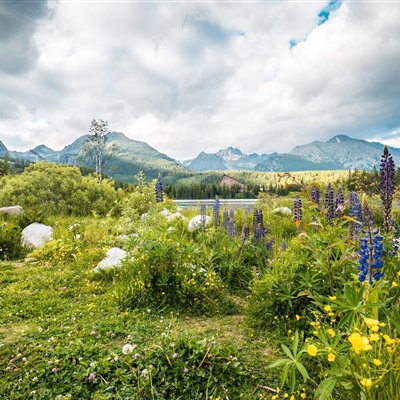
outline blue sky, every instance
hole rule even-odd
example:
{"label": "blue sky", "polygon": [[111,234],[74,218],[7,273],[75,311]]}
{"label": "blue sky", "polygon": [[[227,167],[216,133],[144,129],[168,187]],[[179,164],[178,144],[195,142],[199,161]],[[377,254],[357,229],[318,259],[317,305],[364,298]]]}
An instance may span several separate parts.
{"label": "blue sky", "polygon": [[317,140],[325,141],[337,134],[345,134],[356,138],[380,141],[400,148],[400,2],[337,1],[175,2],[56,1],[39,0],[32,2],[0,2],[0,139],[11,150],[26,150],[41,144],[59,150],[87,132],[93,117],[108,120],[110,129],[122,132],[130,138],[146,142],[160,151],[181,160],[195,157],[200,151],[215,152],[229,146],[239,147],[245,153],[287,152],[297,145]]}

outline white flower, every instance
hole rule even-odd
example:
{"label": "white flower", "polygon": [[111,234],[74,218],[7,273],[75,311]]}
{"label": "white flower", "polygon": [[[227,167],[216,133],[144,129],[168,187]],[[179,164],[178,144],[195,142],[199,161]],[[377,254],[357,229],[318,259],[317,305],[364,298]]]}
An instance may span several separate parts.
{"label": "white flower", "polygon": [[133,346],[130,344],[125,344],[122,348],[123,355],[124,354],[128,354],[132,353],[133,349],[134,351],[134,346]]}
{"label": "white flower", "polygon": [[147,369],[143,369],[141,372],[141,376],[146,377],[148,374],[148,370]]}

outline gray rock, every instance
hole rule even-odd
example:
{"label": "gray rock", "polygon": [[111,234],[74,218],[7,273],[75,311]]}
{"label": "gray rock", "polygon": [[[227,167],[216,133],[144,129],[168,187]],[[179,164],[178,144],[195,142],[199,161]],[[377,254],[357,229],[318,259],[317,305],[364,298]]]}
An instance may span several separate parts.
{"label": "gray rock", "polygon": [[37,248],[43,246],[47,242],[52,240],[53,228],[49,226],[36,222],[31,224],[24,229],[21,234],[21,242],[23,246]]}
{"label": "gray rock", "polygon": [[273,210],[274,213],[279,213],[287,215],[291,215],[292,213],[291,209],[287,207],[279,207]]}
{"label": "gray rock", "polygon": [[10,206],[8,207],[2,207],[0,208],[0,212],[11,215],[17,215],[23,212],[23,210],[21,206]]}

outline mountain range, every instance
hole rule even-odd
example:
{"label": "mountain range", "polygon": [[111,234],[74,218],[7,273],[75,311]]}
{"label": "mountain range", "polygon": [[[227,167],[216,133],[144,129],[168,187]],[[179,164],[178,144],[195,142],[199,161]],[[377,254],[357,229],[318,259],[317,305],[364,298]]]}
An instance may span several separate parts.
{"label": "mountain range", "polygon": [[[115,179],[124,182],[132,182],[135,175],[141,171],[150,179],[155,178],[160,173],[170,181],[177,177],[189,176],[193,171],[217,171],[240,170],[273,172],[286,171],[331,170],[348,170],[352,169],[371,170],[379,167],[384,145],[381,143],[355,139],[342,135],[335,136],[326,142],[318,141],[298,146],[288,153],[253,154],[244,154],[238,148],[230,147],[214,153],[201,152],[196,158],[181,163],[158,151],[146,143],[130,139],[120,132],[110,132],[108,136],[108,144],[112,150],[108,154],[106,173]],[[31,150],[25,152],[9,151],[0,140],[0,156],[6,154],[11,158],[15,158],[33,161],[49,161],[73,165],[83,165],[90,166],[91,162],[83,148],[84,143],[89,135],[83,135],[60,151],[55,151],[44,145],[40,145]],[[396,165],[400,165],[400,149],[388,147]]]}

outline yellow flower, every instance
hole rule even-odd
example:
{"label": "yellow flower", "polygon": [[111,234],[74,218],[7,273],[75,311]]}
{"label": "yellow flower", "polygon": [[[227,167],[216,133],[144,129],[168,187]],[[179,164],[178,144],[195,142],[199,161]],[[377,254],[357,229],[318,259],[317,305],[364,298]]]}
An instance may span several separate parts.
{"label": "yellow flower", "polygon": [[400,271],[398,271],[397,274],[398,275],[400,276]]}
{"label": "yellow flower", "polygon": [[337,299],[336,296],[329,296],[329,298],[331,301],[335,301]]}
{"label": "yellow flower", "polygon": [[327,332],[331,337],[335,337],[336,334],[334,330],[330,328],[330,329],[327,330]]}
{"label": "yellow flower", "polygon": [[356,332],[351,334],[348,338],[348,339],[352,345],[352,347],[356,353],[357,354],[359,354],[361,350],[362,351],[367,351],[372,349],[372,347],[369,343],[368,337],[362,336],[358,333]]}
{"label": "yellow flower", "polygon": [[368,378],[364,378],[360,381],[361,385],[362,385],[366,387],[372,386],[372,380]]}
{"label": "yellow flower", "polygon": [[285,393],[284,396],[284,398],[288,398],[289,397],[288,393]]}
{"label": "yellow flower", "polygon": [[324,309],[326,312],[330,312],[332,310],[330,305],[326,305],[324,308]]}
{"label": "yellow flower", "polygon": [[300,397],[303,399],[307,398],[306,397],[306,394],[305,393],[301,393]]}
{"label": "yellow flower", "polygon": [[373,331],[375,331],[375,332],[379,330],[379,321],[371,318],[364,317],[364,321],[368,327],[369,328]]}
{"label": "yellow flower", "polygon": [[307,350],[308,354],[313,357],[315,357],[316,356],[318,351],[317,347],[313,344],[309,344],[311,345],[308,345]]}
{"label": "yellow flower", "polygon": [[373,362],[375,365],[379,366],[383,363],[378,359],[374,359]]}
{"label": "yellow flower", "polygon": [[392,283],[392,287],[397,287],[398,286],[397,282],[393,281]]}
{"label": "yellow flower", "polygon": [[371,334],[369,338],[370,341],[379,341],[380,337],[378,334]]}
{"label": "yellow flower", "polygon": [[329,362],[333,362],[335,359],[335,355],[333,353],[329,353],[328,356],[328,360]]}
{"label": "yellow flower", "polygon": [[296,320],[300,320],[300,316],[298,315],[295,316]]}
{"label": "yellow flower", "polygon": [[394,344],[395,343],[395,339],[391,339],[389,335],[385,334],[384,336],[383,334],[384,340],[385,338],[386,343],[390,345],[390,344]]}
{"label": "yellow flower", "polygon": [[388,353],[393,353],[393,349],[391,347],[387,347],[386,349]]}
{"label": "yellow flower", "polygon": [[290,400],[295,400],[295,398],[293,394],[290,398]]}
{"label": "yellow flower", "polygon": [[315,322],[313,321],[311,321],[310,324],[311,326],[315,326]]}
{"label": "yellow flower", "polygon": [[288,331],[288,334],[291,334],[292,332],[292,330],[290,328]]}
{"label": "yellow flower", "polygon": [[277,395],[273,395],[271,399],[273,400],[278,399],[278,396]]}

